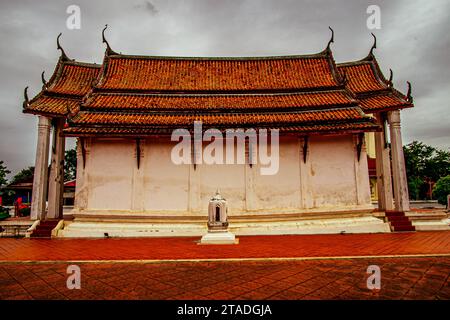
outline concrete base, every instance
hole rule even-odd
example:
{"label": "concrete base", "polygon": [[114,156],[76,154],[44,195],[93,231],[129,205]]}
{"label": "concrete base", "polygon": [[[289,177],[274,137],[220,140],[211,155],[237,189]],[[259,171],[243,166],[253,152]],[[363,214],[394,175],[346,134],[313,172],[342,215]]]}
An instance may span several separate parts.
{"label": "concrete base", "polygon": [[[368,215],[348,217],[318,218],[274,219],[253,218],[243,221],[230,221],[229,231],[236,235],[263,235],[302,234],[321,234],[344,233],[371,233],[390,232],[389,224],[381,219]],[[95,220],[85,221],[75,218],[75,221],[65,221],[64,228],[58,231],[57,237],[98,237],[168,237],[181,236],[200,237],[208,232],[207,228],[206,221],[167,221],[156,221],[150,222],[143,219],[139,221],[112,221],[112,219],[108,221]]]}
{"label": "concrete base", "polygon": [[446,230],[450,230],[450,220],[448,219],[442,219],[444,220],[436,221],[416,221],[412,222],[413,226],[415,227],[417,231],[431,231]]}
{"label": "concrete base", "polygon": [[450,230],[450,220],[447,214],[444,210],[433,210],[435,211],[415,212],[411,212],[405,213],[408,217],[417,231],[429,231],[446,230]]}
{"label": "concrete base", "polygon": [[228,231],[223,231],[219,232],[209,232],[202,237],[200,241],[200,244],[237,244],[237,240],[235,237],[235,235]]}

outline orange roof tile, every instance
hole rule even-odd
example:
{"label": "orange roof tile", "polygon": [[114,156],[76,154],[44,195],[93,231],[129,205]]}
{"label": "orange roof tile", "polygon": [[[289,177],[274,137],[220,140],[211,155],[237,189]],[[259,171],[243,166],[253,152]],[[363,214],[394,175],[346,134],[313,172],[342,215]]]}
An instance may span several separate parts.
{"label": "orange roof tile", "polygon": [[364,112],[372,113],[410,107],[413,107],[412,100],[401,93],[392,87],[391,79],[387,81],[382,73],[375,57],[372,53],[367,57],[360,61],[338,64],[337,67],[340,73],[345,75],[347,79],[346,88],[354,94]]}
{"label": "orange roof tile", "polygon": [[93,82],[96,78],[101,67],[97,65],[91,65],[74,62],[66,62],[62,64],[60,70],[55,71],[58,73],[53,80],[52,78],[47,90],[50,92],[69,95],[74,95],[81,96],[87,93],[91,88]]}
{"label": "orange roof tile", "polygon": [[140,125],[169,126],[189,125],[196,121],[201,121],[206,125],[230,125],[228,126],[243,125],[290,124],[299,123],[310,123],[328,121],[365,120],[369,117],[364,115],[359,108],[354,107],[350,108],[345,108],[313,111],[292,113],[242,113],[190,114],[166,113],[162,114],[144,113],[93,112],[81,111],[70,121],[76,125],[89,124],[124,125],[129,125],[136,126]]}
{"label": "orange roof tile", "polygon": [[158,94],[131,94],[109,93],[95,93],[91,95],[83,107],[90,109],[109,110],[127,110],[131,109],[140,110],[206,110],[222,109],[227,110],[258,108],[256,109],[276,109],[312,107],[326,107],[342,105],[356,104],[355,100],[351,99],[345,91],[331,91],[308,93],[289,93],[267,94],[227,94],[223,95],[213,94],[192,95]]}
{"label": "orange roof tile", "polygon": [[61,57],[58,62],[53,74],[49,81],[45,84],[41,92],[32,99],[24,110],[25,113],[42,114],[56,116],[66,116],[68,106],[72,111],[72,109],[78,106],[82,98],[92,87],[92,83],[96,78],[100,69],[100,65],[77,62],[72,60],[66,60]]}
{"label": "orange roof tile", "polygon": [[326,54],[311,56],[272,57],[266,58],[200,58],[146,57],[113,55],[106,58],[104,74],[97,87],[101,89],[119,90],[160,91],[221,91],[305,89],[324,87],[333,87],[339,85],[334,77],[330,59]]}
{"label": "orange roof tile", "polygon": [[366,92],[382,90],[387,88],[387,86],[382,84],[376,77],[370,63],[360,63],[362,64],[344,65],[342,66],[338,65],[338,69],[341,73],[345,74],[348,80],[347,86],[352,92],[357,93],[362,93]]}
{"label": "orange roof tile", "polygon": [[[90,127],[82,126],[84,127],[69,127],[64,130],[66,136],[89,136],[96,135],[119,136],[141,136],[157,134],[165,134],[170,135],[174,128],[152,127],[110,127],[106,126],[100,127],[96,126]],[[268,128],[278,128],[282,132],[312,134],[329,133],[350,132],[373,131],[379,130],[379,128],[376,124],[369,122],[357,122],[355,123],[344,123],[322,124],[290,125],[286,125],[281,127],[273,126],[268,126]]]}
{"label": "orange roof tile", "polygon": [[65,98],[43,95],[37,99],[29,105],[26,111],[30,113],[51,114],[58,114],[65,115],[67,112],[67,110],[75,110],[78,106],[80,102],[80,99],[72,98]]}
{"label": "orange roof tile", "polygon": [[414,106],[409,102],[394,95],[384,93],[386,94],[381,94],[373,96],[366,97],[364,98],[360,98],[360,105],[364,112],[374,112],[382,110],[396,109]]}

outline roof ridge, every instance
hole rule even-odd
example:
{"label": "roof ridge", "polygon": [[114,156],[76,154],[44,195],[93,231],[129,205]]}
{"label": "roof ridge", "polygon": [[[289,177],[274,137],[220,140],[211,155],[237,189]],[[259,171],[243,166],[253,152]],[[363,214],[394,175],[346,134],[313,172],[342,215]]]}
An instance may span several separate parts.
{"label": "roof ridge", "polygon": [[280,55],[258,56],[168,56],[160,55],[162,56],[152,55],[143,55],[117,54],[109,54],[108,57],[115,59],[137,59],[160,60],[187,60],[210,61],[229,61],[262,60],[273,60],[296,59],[327,58],[327,51],[322,51],[317,53],[304,54],[300,55]]}

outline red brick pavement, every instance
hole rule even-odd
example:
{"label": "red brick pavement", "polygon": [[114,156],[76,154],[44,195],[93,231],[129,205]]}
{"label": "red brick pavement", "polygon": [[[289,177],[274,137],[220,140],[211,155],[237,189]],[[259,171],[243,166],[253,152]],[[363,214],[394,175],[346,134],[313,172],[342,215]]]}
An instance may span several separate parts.
{"label": "red brick pavement", "polygon": [[[271,300],[316,299],[450,299],[450,257],[426,258],[374,258],[326,260],[242,261],[136,263],[78,263],[81,270],[81,289],[69,290],[66,285],[68,263],[0,263],[0,300],[21,299],[162,299],[216,299],[227,300],[244,299],[248,300],[265,299]],[[367,277],[367,266],[377,264],[381,270],[381,290],[369,290],[366,285]]]}
{"label": "red brick pavement", "polygon": [[198,238],[144,238],[84,239],[12,239],[4,238],[0,239],[0,262],[13,261],[44,261],[59,260],[63,261],[86,260],[162,260],[248,258],[280,258],[313,257],[385,256],[394,255],[431,255],[450,254],[450,231],[440,231],[438,232],[423,232],[401,233],[329,235],[296,235],[274,236],[250,236],[240,237],[239,245],[197,245]]}

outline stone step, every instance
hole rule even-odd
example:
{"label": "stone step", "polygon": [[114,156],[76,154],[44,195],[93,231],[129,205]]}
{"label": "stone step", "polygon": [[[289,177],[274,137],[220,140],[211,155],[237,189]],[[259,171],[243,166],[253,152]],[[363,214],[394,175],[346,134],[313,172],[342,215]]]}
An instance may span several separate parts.
{"label": "stone step", "polygon": [[393,226],[393,231],[398,232],[415,231],[415,227],[413,226]]}

